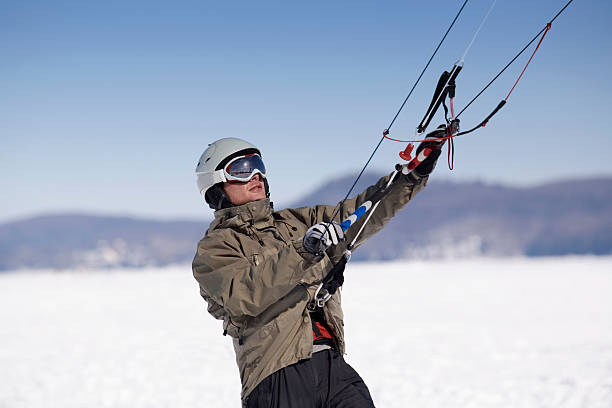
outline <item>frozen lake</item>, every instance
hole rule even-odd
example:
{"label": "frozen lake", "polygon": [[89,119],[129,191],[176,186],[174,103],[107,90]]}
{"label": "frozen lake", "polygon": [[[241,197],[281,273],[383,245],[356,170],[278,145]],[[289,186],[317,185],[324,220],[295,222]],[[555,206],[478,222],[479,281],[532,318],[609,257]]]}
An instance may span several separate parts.
{"label": "frozen lake", "polygon": [[[573,257],[538,259],[479,259],[459,261],[349,264],[342,296],[346,318],[347,360],[364,378],[378,407],[612,407],[612,257]],[[240,387],[231,341],[221,335],[221,324],[208,315],[188,265],[164,268],[106,272],[88,271],[62,273],[46,272],[0,274],[0,407],[240,407]]]}

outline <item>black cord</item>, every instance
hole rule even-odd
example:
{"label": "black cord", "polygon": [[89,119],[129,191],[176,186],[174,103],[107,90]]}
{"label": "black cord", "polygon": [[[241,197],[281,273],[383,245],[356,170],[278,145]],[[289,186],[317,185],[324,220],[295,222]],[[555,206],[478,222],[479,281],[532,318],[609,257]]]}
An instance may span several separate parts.
{"label": "black cord", "polygon": [[450,31],[461,13],[466,4],[467,4],[468,0],[465,0],[459,11],[455,17],[437,46],[434,52],[421,72],[419,76],[403,102],[400,107],[398,111],[386,129],[389,131],[393,125],[403,108],[406,103],[412,94],[414,90],[417,85],[436,54]]}

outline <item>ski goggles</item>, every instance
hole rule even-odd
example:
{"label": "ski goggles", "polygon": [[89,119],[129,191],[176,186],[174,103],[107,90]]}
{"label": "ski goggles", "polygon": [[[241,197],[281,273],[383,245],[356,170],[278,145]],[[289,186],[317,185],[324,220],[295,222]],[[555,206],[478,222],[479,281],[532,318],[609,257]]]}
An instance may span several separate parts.
{"label": "ski goggles", "polygon": [[257,154],[247,154],[249,155],[240,156],[233,159],[224,166],[223,170],[224,181],[231,182],[231,181],[242,182],[248,182],[254,175],[259,173],[262,177],[266,177],[266,170],[262,158]]}

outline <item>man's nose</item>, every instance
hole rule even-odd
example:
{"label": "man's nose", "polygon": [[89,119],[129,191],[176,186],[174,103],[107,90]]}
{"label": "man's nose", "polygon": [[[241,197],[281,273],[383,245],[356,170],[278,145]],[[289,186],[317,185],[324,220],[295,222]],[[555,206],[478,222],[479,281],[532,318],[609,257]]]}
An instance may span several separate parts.
{"label": "man's nose", "polygon": [[262,181],[262,177],[260,173],[256,173],[250,180]]}

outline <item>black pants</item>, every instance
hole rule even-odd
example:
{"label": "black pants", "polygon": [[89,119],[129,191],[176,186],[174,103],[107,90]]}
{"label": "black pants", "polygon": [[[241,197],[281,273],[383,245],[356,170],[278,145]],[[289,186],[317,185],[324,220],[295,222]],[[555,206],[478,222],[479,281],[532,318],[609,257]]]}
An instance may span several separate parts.
{"label": "black pants", "polygon": [[282,369],[270,375],[261,382],[248,397],[247,408],[373,408],[374,405],[366,385],[354,369],[348,365],[337,351],[331,350],[326,350],[313,354],[311,359],[303,360]]}

